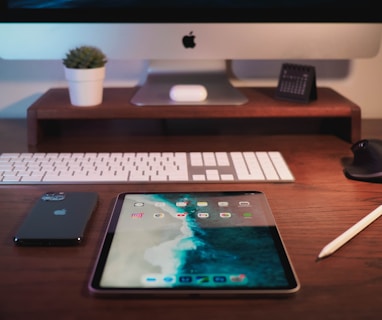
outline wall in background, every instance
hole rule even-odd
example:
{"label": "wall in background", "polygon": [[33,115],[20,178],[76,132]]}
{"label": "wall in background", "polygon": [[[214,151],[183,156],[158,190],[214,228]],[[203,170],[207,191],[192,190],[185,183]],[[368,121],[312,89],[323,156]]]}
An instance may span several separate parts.
{"label": "wall in background", "polygon": [[[328,61],[292,61],[293,63],[310,64],[316,66],[317,80],[317,85],[331,87],[360,106],[362,110],[362,117],[365,119],[382,118],[382,49],[376,57],[367,59]],[[66,87],[62,64],[60,60],[48,61],[26,61],[0,60],[0,118],[25,118],[27,108],[48,89],[54,87]],[[284,61],[233,61],[230,66],[235,77],[233,84],[240,86],[276,86],[281,66]],[[125,86],[130,87],[139,84],[144,77],[145,63],[141,61],[111,61],[107,63],[106,87],[116,86],[121,87]]]}

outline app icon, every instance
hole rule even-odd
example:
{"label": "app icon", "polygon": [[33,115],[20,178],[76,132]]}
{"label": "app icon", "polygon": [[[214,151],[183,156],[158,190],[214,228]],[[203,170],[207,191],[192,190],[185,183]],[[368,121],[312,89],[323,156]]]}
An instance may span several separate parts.
{"label": "app icon", "polygon": [[197,206],[201,207],[205,207],[208,206],[208,202],[206,201],[198,201],[197,204]]}
{"label": "app icon", "polygon": [[209,277],[204,275],[198,275],[200,276],[196,276],[196,282],[199,283],[208,283],[209,281]]}
{"label": "app icon", "polygon": [[138,213],[133,213],[131,214],[131,218],[136,219],[142,218],[144,213],[140,212]]}
{"label": "app icon", "polygon": [[185,218],[187,216],[187,212],[181,212],[183,213],[178,213],[177,212],[176,217],[181,218]]}
{"label": "app icon", "polygon": [[177,203],[176,201],[176,206],[179,207],[186,207],[188,203],[187,201],[178,201]]}
{"label": "app icon", "polygon": [[146,283],[156,283],[158,280],[156,276],[152,275],[147,275],[149,276],[145,276],[144,281]]}
{"label": "app icon", "polygon": [[240,275],[231,275],[230,277],[230,281],[236,283],[241,283],[245,281],[246,279],[246,275],[242,274],[238,274]]}
{"label": "app icon", "polygon": [[134,205],[136,207],[143,207],[144,205],[144,203],[142,202],[135,202]]}
{"label": "app icon", "polygon": [[216,275],[218,276],[214,276],[213,279],[213,281],[216,283],[226,283],[227,281],[227,280],[226,276]]}
{"label": "app icon", "polygon": [[156,202],[155,201],[154,206],[159,207],[163,207],[167,204],[164,202]]}
{"label": "app icon", "polygon": [[247,218],[252,218],[253,216],[251,212],[244,212],[243,215],[243,217],[249,219]]}
{"label": "app icon", "polygon": [[228,207],[229,203],[226,201],[219,201],[218,204],[219,207]]}
{"label": "app icon", "polygon": [[191,283],[192,281],[192,277],[190,276],[180,276],[179,278],[179,282],[182,283]]}
{"label": "app icon", "polygon": [[209,213],[205,212],[198,212],[197,216],[199,217],[197,218],[208,218],[209,217]]}
{"label": "app icon", "polygon": [[239,207],[249,207],[250,206],[250,202],[248,201],[239,201]]}
{"label": "app icon", "polygon": [[165,214],[161,212],[157,213],[155,213],[154,212],[153,217],[157,219],[162,218],[166,217],[165,216]]}
{"label": "app icon", "polygon": [[166,283],[173,283],[175,281],[175,277],[171,275],[167,275],[163,277],[163,281]]}
{"label": "app icon", "polygon": [[231,217],[231,213],[229,212],[220,212],[220,217],[223,218],[230,218]]}

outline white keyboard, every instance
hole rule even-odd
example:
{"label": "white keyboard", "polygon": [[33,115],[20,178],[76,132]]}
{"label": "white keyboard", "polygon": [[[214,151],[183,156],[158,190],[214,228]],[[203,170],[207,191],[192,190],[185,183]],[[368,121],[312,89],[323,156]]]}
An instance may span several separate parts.
{"label": "white keyboard", "polygon": [[159,182],[167,183],[184,182],[188,183],[217,182],[293,182],[294,178],[280,152],[275,151],[271,152],[178,152],[102,153],[6,153],[0,154],[0,185],[9,184],[56,184],[105,183],[128,183]]}

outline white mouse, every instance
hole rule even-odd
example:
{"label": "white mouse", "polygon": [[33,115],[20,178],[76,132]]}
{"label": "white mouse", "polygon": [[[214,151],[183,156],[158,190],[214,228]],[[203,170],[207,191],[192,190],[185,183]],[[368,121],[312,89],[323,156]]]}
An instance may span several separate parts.
{"label": "white mouse", "polygon": [[200,102],[206,100],[207,96],[207,92],[206,88],[202,85],[189,84],[185,84],[183,85],[175,85],[171,87],[169,94],[171,100],[177,102]]}

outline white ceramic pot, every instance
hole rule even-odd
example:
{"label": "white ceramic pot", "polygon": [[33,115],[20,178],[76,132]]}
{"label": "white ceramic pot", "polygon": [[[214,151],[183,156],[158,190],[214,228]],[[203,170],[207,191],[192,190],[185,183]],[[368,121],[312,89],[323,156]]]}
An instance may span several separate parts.
{"label": "white ceramic pot", "polygon": [[68,82],[69,88],[70,101],[73,106],[94,106],[98,105],[102,103],[103,95],[103,84],[105,76],[105,67],[90,69],[72,69],[64,67],[65,69],[65,76]]}

